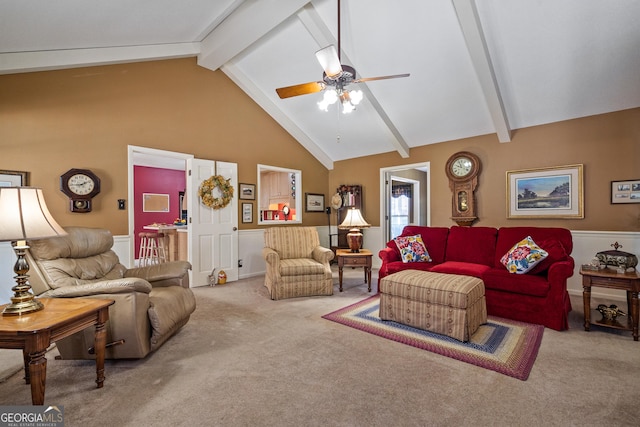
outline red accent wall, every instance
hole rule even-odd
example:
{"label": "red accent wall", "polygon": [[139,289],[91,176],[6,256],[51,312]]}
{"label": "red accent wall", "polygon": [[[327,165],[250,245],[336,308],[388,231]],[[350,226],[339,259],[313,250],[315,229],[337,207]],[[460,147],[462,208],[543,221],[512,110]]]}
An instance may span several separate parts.
{"label": "red accent wall", "polygon": [[[173,224],[174,220],[180,217],[181,211],[179,204],[179,192],[185,191],[186,185],[186,176],[185,171],[139,166],[134,166],[134,212],[135,258],[138,258],[140,239],[137,234],[144,231],[143,226],[155,223],[162,223]],[[169,194],[169,198],[170,208],[169,212],[143,212],[143,193]]]}

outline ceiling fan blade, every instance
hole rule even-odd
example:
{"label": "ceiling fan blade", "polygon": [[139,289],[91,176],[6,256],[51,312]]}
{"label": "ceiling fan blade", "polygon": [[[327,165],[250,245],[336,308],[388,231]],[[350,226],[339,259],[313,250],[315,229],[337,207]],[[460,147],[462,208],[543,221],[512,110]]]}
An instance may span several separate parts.
{"label": "ceiling fan blade", "polygon": [[356,80],[354,80],[354,83],[357,83],[370,81],[381,80],[397,78],[409,77],[411,75],[408,73],[404,73],[406,74],[401,74],[384,76],[374,77],[364,78],[360,78]]}
{"label": "ceiling fan blade", "polygon": [[326,85],[321,82],[311,82],[307,83],[301,84],[285,87],[277,88],[276,91],[278,95],[281,99],[308,94],[319,92],[323,90]]}
{"label": "ceiling fan blade", "polygon": [[318,51],[315,54],[326,75],[331,79],[337,79],[342,75],[343,71],[337,51],[334,45],[330,45]]}

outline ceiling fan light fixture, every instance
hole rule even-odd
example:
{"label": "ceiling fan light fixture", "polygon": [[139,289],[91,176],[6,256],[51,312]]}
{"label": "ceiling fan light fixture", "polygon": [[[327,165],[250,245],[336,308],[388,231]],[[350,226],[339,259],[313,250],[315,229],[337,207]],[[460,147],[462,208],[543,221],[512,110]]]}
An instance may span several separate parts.
{"label": "ceiling fan light fixture", "polygon": [[347,114],[355,110],[355,106],[359,104],[363,98],[362,91],[358,90],[352,91],[342,91],[339,96],[343,109],[343,114]]}
{"label": "ceiling fan light fixture", "polygon": [[330,45],[316,52],[316,57],[318,61],[324,70],[327,77],[331,80],[337,80],[342,76],[343,72],[342,66],[341,66],[338,53],[334,45]]}
{"label": "ceiling fan light fixture", "polygon": [[351,102],[354,106],[359,104],[362,101],[363,97],[363,92],[360,90],[352,90],[354,91],[350,91],[349,95],[350,99]]}
{"label": "ceiling fan light fixture", "polygon": [[344,102],[342,103],[343,109],[342,113],[345,114],[351,113],[354,109],[355,111],[355,106],[350,102]]}
{"label": "ceiling fan light fixture", "polygon": [[328,90],[324,92],[324,94],[322,100],[317,103],[320,109],[324,111],[328,111],[328,106],[335,103],[338,99],[337,91],[333,90]]}

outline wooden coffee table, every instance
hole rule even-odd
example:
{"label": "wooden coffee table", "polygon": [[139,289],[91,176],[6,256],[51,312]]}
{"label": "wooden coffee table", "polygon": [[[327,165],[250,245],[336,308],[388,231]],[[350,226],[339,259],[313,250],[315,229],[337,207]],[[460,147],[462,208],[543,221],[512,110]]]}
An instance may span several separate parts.
{"label": "wooden coffee table", "polygon": [[339,273],[339,291],[342,292],[343,270],[344,266],[355,268],[356,267],[364,267],[364,279],[366,284],[368,284],[368,291],[371,292],[371,278],[372,256],[371,250],[361,249],[356,254],[349,249],[336,249],[336,256],[338,261]]}
{"label": "wooden coffee table", "polygon": [[[54,342],[83,330],[91,325],[95,325],[95,345],[97,382],[97,388],[102,388],[104,380],[104,368],[106,337],[105,323],[108,319],[108,307],[113,304],[114,300],[104,299],[70,298],[38,298],[45,305],[43,310],[22,315],[0,316],[0,348],[11,349],[22,349],[25,366],[25,377],[26,383],[31,385],[32,405],[44,405],[47,360],[45,354],[48,347]],[[0,306],[1,311],[5,306]]]}
{"label": "wooden coffee table", "polygon": [[[612,328],[632,331],[634,341],[639,341],[639,306],[638,295],[640,291],[640,274],[636,271],[629,273],[618,273],[610,269],[592,270],[586,270],[581,268],[580,273],[583,277],[584,331],[589,331],[592,323],[600,326]],[[591,310],[590,306],[592,286],[596,286],[627,291],[627,326],[618,322],[591,322]]]}

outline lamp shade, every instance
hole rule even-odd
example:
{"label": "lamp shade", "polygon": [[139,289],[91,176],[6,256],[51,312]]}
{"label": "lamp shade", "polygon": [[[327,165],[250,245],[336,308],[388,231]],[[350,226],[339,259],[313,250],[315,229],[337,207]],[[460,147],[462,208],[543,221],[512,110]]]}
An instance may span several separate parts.
{"label": "lamp shade", "polygon": [[0,187],[0,241],[34,240],[68,234],[54,219],[47,208],[41,189],[30,187]]}
{"label": "lamp shade", "polygon": [[347,214],[342,224],[338,225],[340,229],[365,228],[371,227],[364,219],[359,209],[353,208],[348,210]]}

